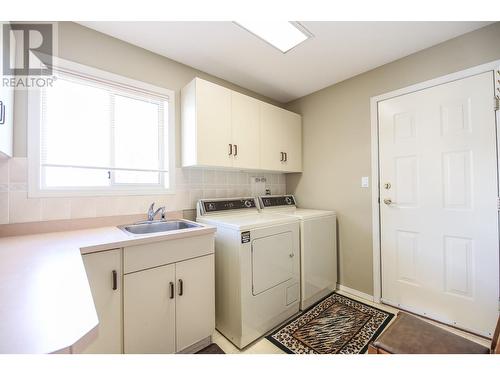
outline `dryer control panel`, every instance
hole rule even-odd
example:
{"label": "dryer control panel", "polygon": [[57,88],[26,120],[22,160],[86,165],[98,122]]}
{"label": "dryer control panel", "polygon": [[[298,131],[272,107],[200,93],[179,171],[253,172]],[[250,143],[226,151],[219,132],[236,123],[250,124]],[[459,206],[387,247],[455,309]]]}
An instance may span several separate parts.
{"label": "dryer control panel", "polygon": [[209,213],[213,212],[240,209],[247,209],[256,208],[256,203],[255,198],[239,198],[237,199],[231,199],[209,200],[201,200],[200,202],[205,213]]}
{"label": "dryer control panel", "polygon": [[293,195],[285,195],[281,196],[263,196],[259,197],[260,201],[261,204],[263,208],[269,207],[286,206],[295,206],[296,204],[295,199]]}

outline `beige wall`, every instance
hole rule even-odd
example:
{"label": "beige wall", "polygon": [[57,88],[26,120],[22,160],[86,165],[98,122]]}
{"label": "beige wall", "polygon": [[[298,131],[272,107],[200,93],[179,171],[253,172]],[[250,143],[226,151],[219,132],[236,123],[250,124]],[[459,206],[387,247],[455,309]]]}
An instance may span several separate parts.
{"label": "beige wall", "polygon": [[[197,76],[219,84],[229,88],[276,105],[281,104],[270,99],[213,76],[167,58],[72,22],[58,22],[58,57],[72,61],[170,89],[176,92],[176,111],[177,167],[180,163],[180,89]],[[16,95],[16,115],[14,131],[14,156],[22,157],[26,155],[26,116],[24,91]]]}
{"label": "beige wall", "polygon": [[303,115],[303,143],[304,173],[287,175],[287,192],[296,194],[300,205],[314,208],[335,209],[338,214],[339,236],[339,283],[371,295],[373,290],[372,271],[372,245],[371,190],[360,188],[361,176],[371,176],[370,97],[487,62],[500,59],[500,22],[484,28],[456,38],[331,86],[290,103],[286,107]]}

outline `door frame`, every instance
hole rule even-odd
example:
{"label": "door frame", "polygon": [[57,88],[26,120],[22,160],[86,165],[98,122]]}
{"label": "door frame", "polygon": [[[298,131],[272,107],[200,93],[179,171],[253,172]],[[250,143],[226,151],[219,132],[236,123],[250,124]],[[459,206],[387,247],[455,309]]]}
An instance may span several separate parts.
{"label": "door frame", "polygon": [[[381,246],[380,207],[379,155],[379,144],[378,103],[382,101],[458,80],[490,71],[494,71],[494,95],[500,96],[500,60],[496,60],[491,62],[483,64],[422,82],[376,96],[370,97],[371,135],[371,165],[372,187],[372,222],[373,244],[373,298],[374,302],[380,303],[382,295]],[[500,111],[496,111],[497,156],[497,181],[500,170],[499,152],[500,148],[500,140],[499,136],[500,128]],[[492,97],[492,105],[494,105],[494,97]],[[497,182],[497,188],[500,188]],[[498,193],[500,197],[500,191]]]}

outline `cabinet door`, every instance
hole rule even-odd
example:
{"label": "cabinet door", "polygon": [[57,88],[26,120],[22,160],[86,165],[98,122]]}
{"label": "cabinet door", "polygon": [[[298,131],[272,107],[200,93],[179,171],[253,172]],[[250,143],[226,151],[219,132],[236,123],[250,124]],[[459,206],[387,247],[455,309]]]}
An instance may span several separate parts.
{"label": "cabinet door", "polygon": [[177,290],[176,303],[177,350],[178,352],[203,339],[212,335],[215,329],[215,303],[214,254],[176,263]]}
{"label": "cabinet door", "polygon": [[260,103],[261,114],[260,133],[261,146],[260,150],[261,160],[261,169],[268,170],[274,170],[278,171],[284,169],[283,154],[285,146],[284,135],[285,128],[284,121],[283,110],[279,108],[266,103]]}
{"label": "cabinet door", "polygon": [[175,265],[169,265],[164,266],[124,275],[124,353],[175,353],[175,290],[171,290],[170,283],[175,283]]}
{"label": "cabinet door", "polygon": [[[14,102],[14,88],[0,86],[0,157],[2,153],[10,158],[13,154],[13,124]],[[1,37],[1,30],[0,35]]]}
{"label": "cabinet door", "polygon": [[301,116],[295,113],[287,111],[283,111],[284,123],[283,121],[284,129],[284,139],[285,145],[283,146],[285,154],[284,170],[288,172],[302,172],[302,129]]}
{"label": "cabinet door", "polygon": [[121,307],[121,249],[113,250],[83,255],[83,260],[86,270],[99,320],[98,333],[97,338],[93,341],[81,352],[85,353],[106,354],[122,353],[122,335],[121,328],[122,324]]}
{"label": "cabinet door", "polygon": [[231,115],[232,133],[232,143],[234,144],[233,161],[233,167],[252,169],[256,169],[260,168],[260,114],[259,101],[255,99],[233,91],[232,94],[232,111]]}
{"label": "cabinet door", "polygon": [[209,82],[200,79],[196,79],[196,120],[197,164],[203,166],[213,166],[228,167],[232,165],[232,159],[230,147],[231,141],[231,90]]}

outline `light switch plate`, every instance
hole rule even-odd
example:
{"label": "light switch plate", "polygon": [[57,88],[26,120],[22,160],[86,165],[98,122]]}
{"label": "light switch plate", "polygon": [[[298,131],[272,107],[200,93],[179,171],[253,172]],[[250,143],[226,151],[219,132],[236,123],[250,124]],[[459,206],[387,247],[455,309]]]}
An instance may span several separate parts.
{"label": "light switch plate", "polygon": [[364,188],[368,188],[369,186],[369,177],[367,176],[365,176],[361,178],[361,187]]}

